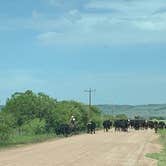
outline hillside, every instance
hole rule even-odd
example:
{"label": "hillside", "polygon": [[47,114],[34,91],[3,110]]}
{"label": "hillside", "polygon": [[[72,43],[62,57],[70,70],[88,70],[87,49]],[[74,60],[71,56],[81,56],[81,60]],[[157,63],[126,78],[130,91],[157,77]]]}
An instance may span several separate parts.
{"label": "hillside", "polygon": [[136,116],[139,116],[147,118],[152,117],[162,117],[166,118],[166,104],[157,104],[141,105],[135,105],[137,106],[131,105],[110,105],[104,104],[106,105],[97,105],[97,106],[103,113],[112,115],[123,114],[127,115],[130,118],[132,118]]}

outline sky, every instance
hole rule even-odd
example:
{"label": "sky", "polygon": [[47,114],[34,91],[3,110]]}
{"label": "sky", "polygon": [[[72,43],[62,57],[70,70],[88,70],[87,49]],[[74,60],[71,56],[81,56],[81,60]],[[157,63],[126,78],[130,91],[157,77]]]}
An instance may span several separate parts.
{"label": "sky", "polygon": [[43,92],[59,100],[76,100],[84,103],[88,103],[88,94],[83,91],[90,88],[97,90],[92,96],[92,104],[132,104],[136,105],[141,104],[166,103],[166,4],[165,0],[69,0],[1,0],[0,3],[0,96],[0,104],[5,104],[6,99],[10,97],[14,92],[22,92],[30,89],[37,93]]}

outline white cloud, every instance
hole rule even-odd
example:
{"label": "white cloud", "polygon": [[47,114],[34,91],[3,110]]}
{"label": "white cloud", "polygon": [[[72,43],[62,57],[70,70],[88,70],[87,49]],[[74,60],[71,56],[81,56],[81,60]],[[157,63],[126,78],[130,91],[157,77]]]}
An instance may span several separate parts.
{"label": "white cloud", "polygon": [[109,14],[108,15],[88,14],[82,14],[80,19],[75,19],[74,22],[67,18],[63,21],[64,25],[63,32],[62,30],[59,34],[56,28],[44,33],[40,34],[38,37],[39,41],[46,44],[75,44],[109,44],[140,43],[145,43],[166,42],[166,21],[166,17],[161,19],[160,17],[156,19],[156,16],[151,17],[151,19],[137,19],[139,20],[131,19],[126,19],[122,16],[123,17],[115,17]]}
{"label": "white cloud", "polygon": [[[164,3],[166,7],[166,5],[163,0],[155,1],[157,0],[145,0],[147,1],[139,0],[141,1],[133,0],[134,1],[126,0],[128,1],[122,0],[110,0],[112,1],[106,0],[101,1],[97,0],[91,0],[90,2],[84,5],[85,9],[93,9],[93,12],[81,12],[76,9],[71,10],[65,15],[65,19],[63,18],[57,21],[57,25],[64,23],[62,27],[63,30],[59,33],[57,29],[49,29],[48,31],[41,34],[37,37],[42,43],[47,44],[86,44],[110,44],[147,43],[151,43],[166,42],[166,14],[163,12],[160,12],[161,8],[163,11]],[[100,13],[99,10],[108,10],[109,8],[110,12]]]}
{"label": "white cloud", "polygon": [[165,1],[163,0],[129,0],[101,0],[103,1],[97,0],[92,0],[84,6],[88,9],[104,9],[104,10],[108,9],[116,11],[120,11],[124,13],[125,14],[130,14],[139,15],[143,16],[147,14],[151,14],[151,13],[164,7],[164,6],[166,7]]}
{"label": "white cloud", "polygon": [[[162,11],[166,8],[165,0],[131,0],[101,0],[103,1],[96,0],[92,0],[88,3],[84,4],[83,9],[75,8],[66,11],[59,15],[53,14],[43,13],[33,10],[31,18],[27,18],[23,19],[22,18],[8,19],[4,24],[0,25],[0,29],[4,29],[6,27],[12,27],[16,29],[26,29],[37,30],[39,34],[36,38],[40,43],[45,44],[109,44],[117,44],[140,43],[166,43],[166,13]],[[54,0],[49,0],[49,3],[56,5],[60,5],[66,2],[62,0],[58,1]],[[104,12],[99,12],[100,9]],[[90,10],[93,9],[93,12]]]}

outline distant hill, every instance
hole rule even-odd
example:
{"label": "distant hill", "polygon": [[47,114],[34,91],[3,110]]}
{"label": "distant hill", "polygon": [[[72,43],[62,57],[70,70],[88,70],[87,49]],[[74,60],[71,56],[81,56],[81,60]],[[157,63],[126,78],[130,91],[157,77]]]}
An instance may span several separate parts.
{"label": "distant hill", "polygon": [[127,115],[130,118],[134,118],[136,116],[140,116],[145,118],[154,117],[162,117],[166,118],[166,104],[157,104],[141,105],[135,105],[137,106],[129,105],[110,105],[104,104],[106,105],[97,105],[97,106],[103,113],[112,115],[123,114]]}

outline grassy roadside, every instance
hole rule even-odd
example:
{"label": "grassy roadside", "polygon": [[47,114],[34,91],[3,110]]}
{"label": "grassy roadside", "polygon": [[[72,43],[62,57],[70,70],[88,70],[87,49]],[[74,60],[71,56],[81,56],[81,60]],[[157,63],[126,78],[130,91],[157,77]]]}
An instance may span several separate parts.
{"label": "grassy roadside", "polygon": [[[6,143],[0,144],[0,150],[6,149],[7,148],[18,147],[22,145],[32,144],[48,141],[54,139],[67,138],[62,135],[57,136],[56,134],[43,134],[41,135],[17,135],[13,136],[11,140],[10,141]],[[87,131],[83,131],[76,134],[77,135],[85,134],[86,132]],[[102,129],[98,129],[96,130],[100,130]]]}
{"label": "grassy roadside", "polygon": [[159,140],[160,142],[163,146],[163,148],[161,152],[159,153],[148,154],[147,157],[148,157],[158,160],[158,166],[166,166],[166,130],[160,130],[159,132],[160,136]]}
{"label": "grassy roadside", "polygon": [[0,144],[0,150],[3,149],[12,147],[16,147],[22,145],[37,143],[46,141],[51,139],[55,139],[56,137],[56,135],[54,134],[43,134],[41,135],[15,135],[9,142],[2,144]]}

